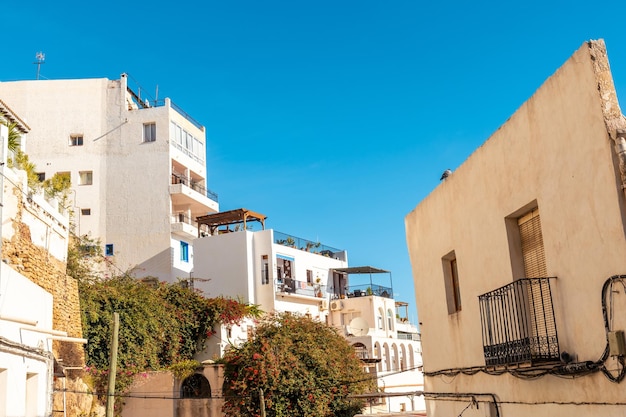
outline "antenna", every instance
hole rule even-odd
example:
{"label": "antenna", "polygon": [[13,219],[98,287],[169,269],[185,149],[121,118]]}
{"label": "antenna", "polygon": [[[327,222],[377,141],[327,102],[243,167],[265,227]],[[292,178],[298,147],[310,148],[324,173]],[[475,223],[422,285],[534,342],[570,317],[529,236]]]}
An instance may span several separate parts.
{"label": "antenna", "polygon": [[33,63],[37,65],[37,72],[36,79],[39,80],[40,76],[40,69],[41,65],[45,63],[45,54],[41,51],[36,53],[36,62]]}

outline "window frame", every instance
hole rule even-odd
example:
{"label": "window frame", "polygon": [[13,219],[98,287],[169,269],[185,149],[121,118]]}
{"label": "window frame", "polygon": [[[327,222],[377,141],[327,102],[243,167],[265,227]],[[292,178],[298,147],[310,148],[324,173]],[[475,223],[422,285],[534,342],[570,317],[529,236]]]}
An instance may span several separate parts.
{"label": "window frame", "polygon": [[84,142],[84,135],[82,134],[71,134],[69,138],[69,142],[68,143],[70,147],[79,146],[83,146]]}
{"label": "window frame", "polygon": [[522,238],[522,232],[520,229],[520,222],[523,223],[525,218],[536,218],[538,223],[539,235],[541,239],[541,254],[543,266],[542,274],[547,275],[547,260],[545,256],[545,243],[543,237],[543,231],[541,225],[540,210],[538,206],[537,200],[534,200],[504,218],[509,248],[512,276],[513,280],[524,278],[528,278],[528,266],[526,262],[526,248],[523,247]]}
{"label": "window frame", "polygon": [[79,185],[83,186],[84,185],[93,185],[93,171],[79,171]]}
{"label": "window frame", "polygon": [[114,245],[112,244],[106,244],[105,247],[105,256],[114,256]]}
{"label": "window frame", "polygon": [[183,262],[189,262],[189,243],[188,243],[184,241],[180,241],[180,260]]}
{"label": "window frame", "polygon": [[462,299],[460,289],[460,283],[458,271],[458,263],[455,251],[454,250],[442,257],[442,264],[444,279],[444,283],[446,295],[446,302],[449,316],[450,315],[457,313],[462,310]]}
{"label": "window frame", "polygon": [[143,130],[143,142],[145,143],[149,143],[156,142],[156,134],[157,136],[156,127],[156,122],[145,122],[147,123],[143,123],[142,132]]}

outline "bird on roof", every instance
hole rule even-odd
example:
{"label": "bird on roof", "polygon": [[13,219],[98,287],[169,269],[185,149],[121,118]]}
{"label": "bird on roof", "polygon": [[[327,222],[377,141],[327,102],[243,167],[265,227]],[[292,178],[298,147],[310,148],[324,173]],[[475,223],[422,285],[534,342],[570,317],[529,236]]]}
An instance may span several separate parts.
{"label": "bird on roof", "polygon": [[445,179],[452,174],[452,170],[450,169],[446,169],[443,173],[440,179],[440,180],[444,180]]}

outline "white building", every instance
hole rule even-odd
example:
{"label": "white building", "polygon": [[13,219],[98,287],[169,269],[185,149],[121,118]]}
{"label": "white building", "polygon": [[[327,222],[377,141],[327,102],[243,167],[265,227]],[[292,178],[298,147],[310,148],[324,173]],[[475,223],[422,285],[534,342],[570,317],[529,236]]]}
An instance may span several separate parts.
{"label": "white building", "polygon": [[[368,412],[425,410],[423,398],[418,394],[423,388],[421,349],[417,328],[411,324],[402,309],[407,303],[397,303],[393,298],[393,289],[390,272],[370,267],[348,267],[348,252],[265,228],[265,216],[246,209],[239,209],[200,217],[197,222],[208,229],[208,235],[194,241],[195,263],[193,286],[212,298],[221,295],[240,299],[244,302],[256,304],[265,312],[294,312],[307,315],[337,328],[353,345],[363,360],[366,371],[376,378],[380,390],[390,396],[373,397]],[[240,327],[222,328],[208,341],[206,351],[198,359],[213,359],[221,356],[229,343],[237,344],[247,340],[252,321]],[[385,285],[380,285],[380,276],[388,278]]]}
{"label": "white building", "polygon": [[[53,329],[53,296],[9,265],[3,256],[0,266],[0,416],[49,416],[52,412],[53,378],[55,374],[55,359],[52,352],[52,340],[62,340],[73,342],[85,342],[81,339],[67,337],[67,333]],[[30,239],[34,245],[44,249],[47,255],[62,262],[66,261],[69,224],[68,218],[55,209],[56,201],[46,201],[42,195],[28,193],[25,171],[6,168],[8,128],[0,123],[0,190],[0,235],[7,240],[11,240],[17,231],[13,224],[17,219],[29,229]],[[15,122],[17,131],[23,134],[28,132],[28,126],[0,100],[0,118],[10,122]]]}
{"label": "white building", "polygon": [[100,238],[104,255],[117,266],[114,273],[131,269],[138,276],[153,276],[169,281],[187,277],[193,269],[192,240],[199,234],[193,218],[218,211],[217,196],[207,189],[205,128],[168,99],[148,101],[128,86],[128,77],[123,73],[119,80],[95,79],[18,81],[0,83],[0,94],[31,127],[27,154],[35,164],[41,178],[50,178],[55,174],[69,175],[72,183],[72,202],[77,234]]}

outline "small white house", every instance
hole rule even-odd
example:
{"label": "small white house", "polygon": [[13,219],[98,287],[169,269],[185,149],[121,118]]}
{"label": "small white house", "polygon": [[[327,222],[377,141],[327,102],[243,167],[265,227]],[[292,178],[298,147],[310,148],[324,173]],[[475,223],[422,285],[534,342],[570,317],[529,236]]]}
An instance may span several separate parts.
{"label": "small white house", "polygon": [[[381,396],[371,395],[366,412],[410,411],[426,409],[422,398],[423,381],[420,338],[416,326],[409,322],[406,313],[402,314],[402,308],[407,304],[394,301],[391,272],[371,267],[349,267],[347,251],[334,248],[324,244],[265,228],[266,216],[246,209],[239,209],[203,216],[197,219],[203,236],[194,241],[194,274],[190,279],[196,289],[202,290],[206,296],[213,297],[222,295],[257,305],[265,312],[291,312],[306,315],[336,328],[354,347],[363,361],[365,370],[377,380]],[[250,320],[241,325],[216,329],[216,334],[208,340],[205,350],[198,360],[220,358],[228,346],[246,341],[255,324]],[[382,284],[381,277],[387,278]],[[260,230],[255,230],[260,223]]]}

